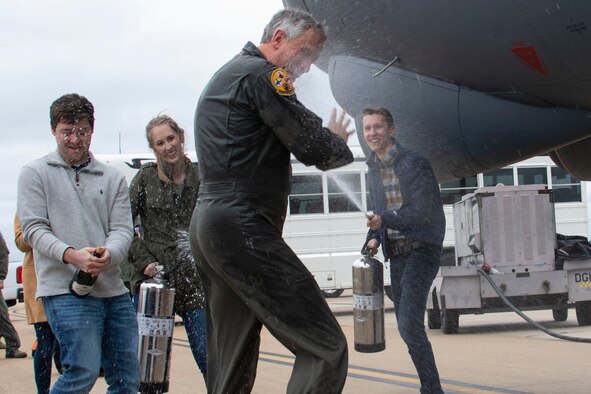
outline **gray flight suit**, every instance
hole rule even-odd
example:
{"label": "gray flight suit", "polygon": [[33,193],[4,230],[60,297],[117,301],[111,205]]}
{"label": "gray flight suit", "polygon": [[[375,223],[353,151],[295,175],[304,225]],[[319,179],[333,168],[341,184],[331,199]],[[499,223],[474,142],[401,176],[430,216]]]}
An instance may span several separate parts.
{"label": "gray flight suit", "polygon": [[198,104],[195,121],[195,136],[201,180],[198,204],[191,223],[192,249],[205,276],[208,360],[208,392],[213,393],[249,393],[254,385],[262,324],[296,356],[293,372],[287,388],[288,393],[337,393],[342,391],[347,373],[348,360],[346,339],[312,275],[281,237],[286,213],[291,174],[290,153],[306,165],[314,165],[322,170],[339,167],[354,161],[345,141],[322,126],[322,120],[308,110],[297,100],[286,72],[267,61],[255,45],[248,43],[239,54],[216,73],[203,92]]}

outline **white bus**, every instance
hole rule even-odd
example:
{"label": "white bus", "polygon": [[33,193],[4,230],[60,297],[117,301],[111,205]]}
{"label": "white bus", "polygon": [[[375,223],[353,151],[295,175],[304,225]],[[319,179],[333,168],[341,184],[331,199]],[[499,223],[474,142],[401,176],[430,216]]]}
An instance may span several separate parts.
{"label": "white bus", "polygon": [[[323,172],[313,167],[307,167],[292,159],[293,178],[292,185],[292,193],[289,197],[287,217],[284,228],[283,237],[312,273],[326,296],[339,296],[345,289],[352,288],[352,263],[361,256],[361,249],[365,241],[367,231],[365,213],[367,209],[367,196],[365,185],[367,169],[362,151],[358,148],[354,148],[355,162],[339,169]],[[95,155],[98,159],[119,169],[125,176],[129,184],[143,162],[155,161],[153,153],[141,153],[137,154],[123,154]],[[196,163],[196,152],[188,152],[189,158]],[[387,285],[389,285],[389,270],[384,276]],[[349,188],[349,193],[343,191],[342,187]],[[337,182],[343,184],[337,187]]]}
{"label": "white bus", "polygon": [[[292,161],[293,172],[291,193],[289,199],[287,216],[284,228],[284,238],[312,273],[327,296],[337,296],[352,286],[352,263],[362,256],[360,252],[365,240],[367,232],[365,213],[372,210],[366,186],[367,168],[361,148],[353,147],[355,162],[341,168],[325,172],[320,171],[314,167],[307,167],[295,160]],[[440,184],[447,223],[442,264],[453,265],[455,260],[453,248],[454,240],[452,205],[465,194],[473,192],[477,187],[492,186],[501,183],[506,185],[543,184],[554,191],[557,233],[588,236],[588,222],[586,184],[576,179],[552,162],[549,157],[539,156],[495,171]],[[123,172],[129,183],[143,162],[154,160],[153,153],[139,154],[97,155],[99,159],[114,166]],[[385,286],[389,285],[389,265],[385,264]],[[192,151],[188,156],[195,161],[195,155]]]}

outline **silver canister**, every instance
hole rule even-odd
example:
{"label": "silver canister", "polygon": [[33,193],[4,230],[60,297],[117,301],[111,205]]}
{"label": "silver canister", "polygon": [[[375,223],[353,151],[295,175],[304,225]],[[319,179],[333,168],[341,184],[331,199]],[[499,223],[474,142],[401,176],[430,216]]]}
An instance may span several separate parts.
{"label": "silver canister", "polygon": [[353,262],[353,306],[354,328],[354,346],[356,351],[367,353],[378,352],[385,349],[384,312],[384,299],[383,264],[378,260],[368,254]]}
{"label": "silver canister", "polygon": [[163,393],[168,392],[169,385],[170,365],[174,324],[174,314],[173,310],[175,289],[171,287],[161,271],[153,278],[141,284],[137,312],[139,335],[140,385],[140,393]]}

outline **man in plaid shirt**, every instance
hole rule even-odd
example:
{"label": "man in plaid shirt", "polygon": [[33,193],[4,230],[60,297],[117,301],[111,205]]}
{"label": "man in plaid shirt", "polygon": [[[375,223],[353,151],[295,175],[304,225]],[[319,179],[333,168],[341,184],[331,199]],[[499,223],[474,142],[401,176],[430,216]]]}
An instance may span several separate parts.
{"label": "man in plaid shirt", "polygon": [[445,229],[445,220],[439,187],[430,163],[416,152],[403,148],[395,139],[395,128],[391,113],[383,107],[374,107],[363,110],[363,122],[364,138],[372,152],[368,160],[368,179],[370,194],[374,208],[374,214],[368,217],[367,225],[370,229],[368,235],[368,248],[376,250],[381,243],[385,259],[390,260],[392,292],[399,331],[408,348],[409,353],[421,380],[421,393],[443,393],[431,345],[425,332],[424,319],[427,298],[432,283],[438,271]]}

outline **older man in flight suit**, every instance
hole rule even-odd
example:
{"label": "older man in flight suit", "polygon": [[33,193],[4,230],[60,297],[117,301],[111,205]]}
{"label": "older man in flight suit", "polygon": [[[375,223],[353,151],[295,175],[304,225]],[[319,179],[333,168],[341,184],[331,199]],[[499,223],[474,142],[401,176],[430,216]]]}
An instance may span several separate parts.
{"label": "older man in flight suit", "polygon": [[322,127],[322,120],[302,105],[296,98],[291,81],[307,71],[319,55],[326,38],[324,28],[303,11],[283,10],[275,15],[265,29],[261,45],[246,44],[242,51],[216,73],[203,92],[197,107],[195,137],[201,177],[199,204],[192,221],[193,250],[206,279],[208,370],[208,390],[213,393],[250,392],[255,378],[261,327],[265,325],[272,334],[297,357],[287,391],[294,393],[330,393],[342,391],[347,373],[347,343],[342,331],[324,299],[314,278],[281,237],[290,189],[290,153],[305,164],[325,170],[345,165],[354,160],[347,146],[347,124],[342,117],[337,121],[334,114],[326,129]]}

